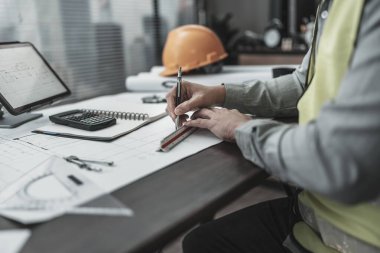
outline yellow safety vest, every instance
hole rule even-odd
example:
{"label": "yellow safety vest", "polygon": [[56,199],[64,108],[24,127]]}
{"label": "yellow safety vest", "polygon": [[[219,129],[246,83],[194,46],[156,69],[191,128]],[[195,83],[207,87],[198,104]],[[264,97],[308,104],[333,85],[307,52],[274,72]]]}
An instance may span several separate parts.
{"label": "yellow safety vest", "polygon": [[[308,84],[307,89],[298,104],[299,116],[299,124],[305,124],[317,118],[323,104],[334,99],[338,92],[342,80],[350,65],[351,58],[353,53],[361,19],[361,15],[365,4],[365,0],[334,0],[329,11],[329,16],[325,24],[320,40],[317,54],[311,56],[311,60],[309,65]],[[299,196],[300,204],[312,211],[316,218],[329,224],[340,232],[371,247],[378,248],[380,253],[380,207],[369,203],[353,205],[347,205],[336,202],[310,192],[302,192]],[[344,240],[331,242],[325,239],[334,233],[323,234],[323,230],[318,232],[322,234],[318,236],[304,223],[299,223],[294,226],[293,233],[302,246],[313,252],[346,252]],[[324,238],[323,243],[320,238]]]}

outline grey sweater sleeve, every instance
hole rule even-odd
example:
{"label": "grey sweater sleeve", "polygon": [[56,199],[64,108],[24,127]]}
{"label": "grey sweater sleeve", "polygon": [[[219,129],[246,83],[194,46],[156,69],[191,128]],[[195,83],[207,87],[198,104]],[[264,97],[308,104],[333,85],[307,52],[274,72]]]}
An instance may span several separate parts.
{"label": "grey sweater sleeve", "polygon": [[250,160],[284,181],[293,183],[303,188],[342,202],[353,203],[370,200],[379,196],[380,190],[378,183],[380,179],[380,70],[380,28],[380,0],[368,0],[365,7],[356,49],[353,56],[351,65],[342,82],[337,98],[325,104],[316,120],[304,126],[288,125],[270,120],[253,120],[241,126],[235,133],[237,142],[245,158]]}
{"label": "grey sweater sleeve", "polygon": [[270,117],[279,116],[283,117],[292,116],[296,116],[298,113],[296,106],[299,98],[303,92],[310,52],[308,52],[304,58],[302,63],[292,74],[267,81],[263,81],[255,80],[247,81],[242,84],[225,84],[226,92],[224,107],[237,109],[244,113],[248,113],[263,117]]}

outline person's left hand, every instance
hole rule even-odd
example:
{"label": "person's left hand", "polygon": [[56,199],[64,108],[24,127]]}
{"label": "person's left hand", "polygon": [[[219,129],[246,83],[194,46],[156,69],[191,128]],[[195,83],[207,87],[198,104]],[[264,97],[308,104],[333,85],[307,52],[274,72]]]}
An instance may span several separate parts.
{"label": "person's left hand", "polygon": [[213,108],[204,108],[195,112],[192,116],[190,120],[184,123],[185,126],[195,127],[202,128],[207,128],[218,137],[224,140],[231,142],[235,142],[235,129],[247,121],[251,120],[251,117],[243,114],[236,110],[221,109]]}

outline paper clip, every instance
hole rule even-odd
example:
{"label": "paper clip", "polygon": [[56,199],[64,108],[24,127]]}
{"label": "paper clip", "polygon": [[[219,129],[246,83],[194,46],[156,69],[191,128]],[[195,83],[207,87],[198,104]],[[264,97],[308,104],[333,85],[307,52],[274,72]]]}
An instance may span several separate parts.
{"label": "paper clip", "polygon": [[163,139],[160,144],[160,148],[159,151],[166,152],[170,151],[172,149],[186,138],[196,131],[197,129],[198,128],[190,127],[182,126],[182,127],[172,133]]}

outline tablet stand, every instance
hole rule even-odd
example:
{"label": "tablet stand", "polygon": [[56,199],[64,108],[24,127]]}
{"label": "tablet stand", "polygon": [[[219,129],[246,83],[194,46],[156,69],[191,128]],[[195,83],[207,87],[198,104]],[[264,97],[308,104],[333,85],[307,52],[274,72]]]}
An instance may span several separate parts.
{"label": "tablet stand", "polygon": [[8,113],[5,114],[2,109],[2,105],[0,103],[0,128],[14,128],[19,126],[27,122],[31,121],[40,117],[42,117],[42,114],[28,113],[16,116],[11,115]]}

